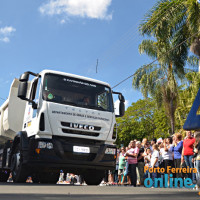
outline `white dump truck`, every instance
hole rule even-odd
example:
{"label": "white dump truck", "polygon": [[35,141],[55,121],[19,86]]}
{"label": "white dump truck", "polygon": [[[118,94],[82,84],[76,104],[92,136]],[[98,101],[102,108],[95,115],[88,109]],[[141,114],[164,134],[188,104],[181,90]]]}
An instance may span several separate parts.
{"label": "white dump truck", "polygon": [[113,92],[107,83],[92,79],[76,75],[49,70],[45,70],[37,74],[32,72],[26,72],[21,75],[19,79],[14,79],[10,89],[9,97],[0,108],[0,182],[6,181],[11,171],[14,182],[25,182],[28,176],[32,176],[33,182],[48,183],[56,183],[61,169],[65,172],[68,172],[82,175],[86,183],[90,185],[95,185],[99,184],[104,176],[106,170],[111,170],[115,169],[116,153],[116,146],[113,144],[116,139],[116,123],[113,100],[113,94],[117,94],[120,102],[119,107],[119,116],[123,116],[124,112],[124,98],[122,94],[117,92]]}

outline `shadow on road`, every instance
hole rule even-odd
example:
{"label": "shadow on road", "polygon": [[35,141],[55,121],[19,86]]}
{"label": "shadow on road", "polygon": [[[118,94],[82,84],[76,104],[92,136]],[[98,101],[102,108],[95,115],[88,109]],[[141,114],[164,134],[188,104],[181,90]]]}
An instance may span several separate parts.
{"label": "shadow on road", "polygon": [[71,195],[70,193],[65,195],[54,194],[50,195],[42,194],[0,194],[0,199],[5,200],[67,200],[71,199],[73,200],[77,199],[86,200],[90,199],[95,200],[104,200],[102,199],[111,200],[122,200],[127,199],[134,200],[132,199],[143,200],[157,200],[157,199],[161,200],[177,199],[175,200],[191,199],[193,200],[200,199],[200,197],[197,192],[192,193],[190,192],[179,192],[181,193],[161,194],[144,194],[118,195]]}

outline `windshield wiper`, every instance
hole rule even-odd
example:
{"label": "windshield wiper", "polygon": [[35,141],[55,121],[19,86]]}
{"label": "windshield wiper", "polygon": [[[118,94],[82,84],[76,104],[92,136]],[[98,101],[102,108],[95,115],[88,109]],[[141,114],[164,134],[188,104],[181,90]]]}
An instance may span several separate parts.
{"label": "windshield wiper", "polygon": [[103,106],[100,106],[97,107],[99,110],[108,111],[102,107]]}
{"label": "windshield wiper", "polygon": [[78,104],[73,102],[64,101],[62,102],[69,105],[78,106]]}
{"label": "windshield wiper", "polygon": [[89,105],[86,107],[90,108],[104,111],[108,111],[107,110],[100,106]]}
{"label": "windshield wiper", "polygon": [[77,106],[85,108],[89,108],[98,110],[107,111],[107,110],[100,106],[91,105],[87,105],[79,104],[73,102],[63,101],[64,104],[73,105],[73,106]]}

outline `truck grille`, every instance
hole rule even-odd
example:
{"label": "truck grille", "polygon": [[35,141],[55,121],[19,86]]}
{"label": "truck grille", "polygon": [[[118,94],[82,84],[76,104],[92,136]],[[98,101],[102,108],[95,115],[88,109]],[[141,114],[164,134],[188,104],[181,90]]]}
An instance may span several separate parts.
{"label": "truck grille", "polygon": [[71,134],[82,135],[91,136],[98,137],[99,135],[99,133],[94,132],[82,131],[76,130],[66,129],[62,129],[63,133],[67,133]]}
{"label": "truck grille", "polygon": [[87,161],[93,161],[95,159],[96,155],[95,153],[92,153],[84,155],[83,154],[79,155],[76,153],[76,155],[73,153],[69,152],[65,152],[65,156],[67,159],[68,160],[72,160]]}
{"label": "truck grille", "polygon": [[[72,128],[70,126],[70,122],[61,122],[61,125],[65,127]],[[96,131],[100,131],[101,129],[101,127],[95,126],[94,127],[95,132]]]}

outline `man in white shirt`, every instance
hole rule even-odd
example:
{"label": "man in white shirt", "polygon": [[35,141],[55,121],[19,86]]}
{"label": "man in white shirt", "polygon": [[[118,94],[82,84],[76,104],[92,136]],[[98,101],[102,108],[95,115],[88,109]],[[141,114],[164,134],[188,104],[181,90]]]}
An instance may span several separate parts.
{"label": "man in white shirt", "polygon": [[[153,148],[153,152],[151,158],[151,168],[153,168],[153,169],[158,167],[159,166],[158,162],[159,154],[158,150],[158,146],[159,145],[155,144],[151,147]],[[153,185],[154,183],[155,178],[157,178],[157,172],[153,170],[153,173],[151,173],[151,177],[153,181]]]}

